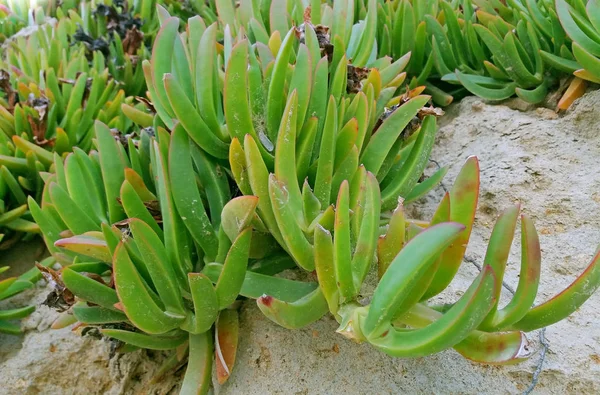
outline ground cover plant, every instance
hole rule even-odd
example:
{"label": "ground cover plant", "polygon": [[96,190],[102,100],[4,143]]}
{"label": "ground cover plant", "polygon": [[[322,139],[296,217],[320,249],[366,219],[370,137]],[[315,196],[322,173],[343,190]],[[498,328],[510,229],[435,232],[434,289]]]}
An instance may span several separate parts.
{"label": "ground cover plant", "polygon": [[[551,91],[567,88],[557,107],[565,108],[600,77],[600,4],[597,0],[513,1],[298,1],[222,0],[207,3],[166,1],[49,3],[26,12],[20,2],[7,2],[1,8],[4,49],[0,65],[0,248],[9,248],[23,238],[40,234],[53,257],[23,277],[0,282],[0,300],[32,285],[43,274],[55,288],[50,304],[62,311],[53,328],[75,325],[82,334],[94,333],[110,340],[119,353],[141,348],[171,351],[159,375],[170,374],[187,363],[181,393],[206,393],[210,388],[213,363],[221,384],[233,373],[238,339],[244,335],[236,310],[241,300],[253,298],[266,317],[289,330],[304,327],[330,313],[339,323],[339,334],[397,357],[420,357],[452,348],[472,361],[494,364],[518,362],[532,354],[525,332],[551,325],[574,313],[600,285],[600,255],[594,256],[581,276],[551,300],[534,307],[540,276],[541,250],[534,222],[516,206],[508,208],[496,221],[480,274],[457,302],[438,306],[430,300],[448,287],[462,263],[473,226],[479,194],[479,166],[476,157],[469,158],[430,220],[408,218],[403,208],[438,186],[448,169],[427,170],[442,108],[470,92],[493,102],[514,96],[531,103],[543,102]],[[521,229],[521,274],[514,298],[504,308],[498,308],[505,267],[519,217]],[[16,334],[19,326],[4,320],[23,318],[33,309],[0,311],[0,330]],[[379,283],[370,297],[364,298],[364,280],[375,271]],[[292,269],[307,281],[291,280],[281,274]],[[25,36],[16,33],[28,25],[34,29]]]}

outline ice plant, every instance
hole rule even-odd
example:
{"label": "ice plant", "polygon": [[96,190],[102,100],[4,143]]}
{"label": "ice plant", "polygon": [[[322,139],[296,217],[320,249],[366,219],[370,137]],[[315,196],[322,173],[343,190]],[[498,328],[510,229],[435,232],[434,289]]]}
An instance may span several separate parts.
{"label": "ice plant", "polygon": [[[392,63],[386,58],[377,62],[383,69],[365,69],[353,66],[345,57],[342,42],[336,47],[342,50],[328,54],[322,40],[309,22],[286,32],[283,41],[277,39],[279,32],[274,32],[268,44],[258,41],[252,44],[242,36],[228,38],[226,28],[224,45],[221,53],[215,42],[219,32],[217,24],[206,27],[200,18],[189,19],[186,34],[178,34],[179,19],[167,18],[157,36],[151,60],[144,64],[150,96],[158,117],[168,128],[178,121],[197,145],[212,157],[229,160],[229,166],[242,194],[259,196],[258,211],[266,228],[285,250],[290,250],[294,241],[282,236],[282,232],[306,233],[310,242],[316,217],[327,211],[342,181],[353,177],[362,160],[367,170],[374,172],[384,185],[384,207],[392,208],[399,196],[415,198],[425,193],[443,177],[444,169],[415,188],[427,164],[435,133],[434,108],[424,107],[430,98],[419,94],[422,89],[406,91],[399,87],[405,77],[402,71],[409,56]],[[270,189],[276,184],[291,194],[292,208],[282,209],[295,211],[294,217],[280,213]],[[300,198],[302,188],[308,206],[304,214]],[[312,264],[303,265],[301,257],[292,255],[301,267],[310,268]],[[286,226],[280,216],[295,220]],[[269,173],[274,173],[277,182],[269,182]],[[426,127],[420,128],[422,119],[428,119]]]}
{"label": "ice plant", "polygon": [[462,95],[459,89],[447,84],[460,85],[470,92],[488,100],[502,100],[516,95],[528,102],[539,103],[544,99],[550,87],[554,86],[560,77],[573,73],[577,76],[592,81],[597,80],[597,47],[598,36],[596,22],[597,1],[547,1],[523,0],[503,2],[489,0],[476,2],[476,6],[470,1],[425,1],[391,0],[379,5],[377,36],[378,49],[380,56],[387,54],[397,58],[412,51],[411,61],[407,69],[412,78],[411,84],[425,84],[428,92],[439,105],[448,105],[452,100],[453,95]]}
{"label": "ice plant", "polygon": [[9,38],[25,27],[27,24],[26,20],[21,19],[21,18],[4,4],[0,3],[0,20],[2,21],[0,24],[0,44],[2,44]]}
{"label": "ice plant", "polygon": [[[257,302],[262,311],[274,321],[288,328],[297,328],[313,322],[329,310],[340,323],[339,333],[358,342],[366,342],[391,355],[401,357],[416,357],[432,354],[452,347],[467,358],[479,362],[497,364],[518,361],[530,355],[531,350],[524,332],[551,325],[567,317],[586,301],[600,285],[600,252],[595,256],[586,270],[567,288],[549,301],[533,307],[540,278],[541,253],[538,237],[532,221],[525,214],[521,214],[521,273],[515,296],[502,310],[498,306],[504,272],[520,211],[518,206],[511,207],[500,216],[493,230],[481,273],[457,303],[439,306],[428,301],[444,290],[451,282],[462,262],[473,224],[478,197],[479,171],[477,160],[470,157],[458,176],[451,191],[445,195],[431,221],[425,224],[406,219],[401,203],[394,211],[384,234],[380,238],[377,227],[379,192],[373,174],[365,173],[364,200],[357,203],[353,193],[356,189],[349,183],[343,183],[338,196],[333,224],[324,221],[314,229],[314,260],[319,286],[301,298],[291,301],[265,293]],[[370,266],[375,261],[378,266],[379,282],[369,302],[360,301],[361,287]]]}
{"label": "ice plant", "polygon": [[[131,2],[82,3],[75,9],[44,8],[59,18],[57,26],[42,25],[32,34],[9,41],[2,60],[0,111],[0,222],[11,243],[24,231],[41,231],[50,252],[63,269],[39,268],[55,286],[53,305],[63,311],[54,328],[76,323],[83,333],[94,331],[112,339],[120,352],[140,348],[173,351],[160,373],[171,371],[189,361],[181,393],[208,393],[214,356],[219,383],[231,375],[239,334],[237,296],[255,298],[262,313],[285,328],[301,328],[330,312],[340,324],[339,333],[395,356],[417,357],[453,348],[467,358],[484,363],[505,363],[525,358],[531,353],[524,332],[552,324],[574,312],[600,284],[599,254],[575,283],[549,301],[533,308],[539,282],[541,253],[533,222],[521,215],[522,270],[515,296],[505,308],[497,308],[504,271],[520,212],[518,205],[503,212],[494,228],[480,275],[456,303],[436,306],[430,300],[447,288],[459,269],[472,230],[479,190],[478,160],[470,158],[429,222],[407,219],[402,207],[433,189],[446,173],[445,167],[424,179],[436,132],[437,109],[428,105],[431,99],[446,106],[465,89],[490,100],[502,100],[515,94],[529,102],[540,102],[557,79],[574,72],[577,76],[559,107],[566,107],[597,73],[598,0],[514,1],[482,0],[475,7],[470,1],[340,0],[336,2],[268,0],[165,2],[165,8],[150,0]],[[0,283],[0,299],[13,294],[33,279],[31,272],[22,280],[10,279]],[[296,266],[317,277],[314,282],[292,281],[276,275]],[[379,281],[371,298],[363,298],[363,282],[376,267]],[[31,308],[0,313],[0,329],[17,330],[3,321],[28,314]],[[147,98],[135,104],[128,94],[140,95],[147,85]]]}
{"label": "ice plant", "polygon": [[137,95],[142,93],[145,86],[141,64],[141,60],[147,57],[148,52],[145,46],[140,20],[132,17],[126,10],[122,13],[112,7],[101,5],[92,10],[90,3],[81,3],[81,16],[74,10],[63,11],[62,7],[57,12],[59,19],[54,26],[47,23],[39,25],[36,30],[24,37],[18,37],[11,41],[0,63],[3,68],[25,83],[33,82],[43,85],[43,80],[46,70],[52,69],[58,79],[76,79],[79,72],[91,73],[91,69],[101,74],[106,67],[110,71],[111,77],[116,80],[127,95]]}
{"label": "ice plant", "polygon": [[[32,288],[36,282],[40,280],[42,276],[38,269],[34,267],[27,272],[17,277],[6,278],[0,281],[0,302],[4,301],[22,292],[27,289]],[[15,321],[28,316],[35,310],[35,306],[28,306],[19,308],[0,310],[0,333],[17,335],[22,333],[20,326]],[[40,263],[41,267],[46,267],[55,263],[54,258],[47,258]],[[9,266],[0,267],[0,275],[8,270]]]}
{"label": "ice plant", "polygon": [[582,0],[576,0],[569,2],[562,0],[555,0],[556,12],[563,28],[568,36],[573,40],[572,49],[575,59],[582,67],[574,71],[575,76],[596,83],[600,83],[600,1],[596,0],[589,0],[586,2]]}
{"label": "ice plant", "polygon": [[15,240],[23,232],[35,233],[39,231],[37,225],[29,221],[26,204],[27,195],[40,199],[43,183],[39,173],[50,170],[55,160],[53,153],[61,155],[74,149],[87,150],[91,148],[92,127],[94,120],[99,119],[109,123],[111,127],[126,131],[132,123],[120,110],[120,104],[127,102],[132,102],[132,98],[126,99],[123,92],[116,89],[114,80],[110,80],[107,71],[100,74],[93,73],[90,77],[85,73],[80,73],[76,80],[58,80],[52,68],[48,70],[43,81],[45,88],[41,89],[34,83],[18,82],[16,89],[10,84],[8,74],[0,70],[0,80],[8,98],[6,106],[0,104],[0,198],[2,202],[0,209],[0,226],[11,231],[11,240]]}
{"label": "ice plant", "polygon": [[[76,304],[55,323],[57,327],[78,321],[82,326],[98,327],[102,334],[130,346],[162,350],[178,349],[168,363],[178,365],[189,348],[188,369],[181,392],[206,392],[210,386],[213,343],[219,382],[226,381],[233,366],[237,344],[237,312],[231,308],[239,293],[251,257],[251,268],[258,265],[260,270],[280,270],[282,258],[256,263],[254,258],[262,258],[268,250],[268,236],[252,230],[254,224],[261,225],[255,214],[257,199],[251,195],[231,199],[226,173],[191,142],[184,129],[178,124],[170,135],[160,127],[157,142],[144,132],[137,142],[129,138],[127,150],[112,135],[106,126],[98,123],[96,127],[96,141],[99,151],[86,156],[80,149],[68,155],[64,164],[57,158],[55,175],[48,175],[41,206],[29,198],[31,210],[41,227],[48,245],[54,256],[66,265],[57,275],[64,289],[74,295]],[[224,272],[213,282],[199,271],[209,262],[221,264]],[[85,177],[90,188],[86,190],[79,188]],[[202,187],[195,186],[197,177]]]}

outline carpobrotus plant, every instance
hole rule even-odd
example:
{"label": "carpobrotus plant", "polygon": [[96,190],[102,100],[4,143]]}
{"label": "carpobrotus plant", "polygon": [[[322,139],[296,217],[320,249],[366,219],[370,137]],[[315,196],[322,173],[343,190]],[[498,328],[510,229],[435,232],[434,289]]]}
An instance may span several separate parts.
{"label": "carpobrotus plant", "polygon": [[[353,263],[361,258],[355,254],[352,261],[343,258],[351,256],[353,242],[351,225],[352,217],[345,211],[336,214],[336,226],[332,236],[324,227],[316,230],[316,264],[320,288],[330,310],[341,323],[338,332],[354,340],[367,342],[390,355],[401,357],[418,357],[453,347],[467,359],[492,364],[509,363],[529,356],[531,350],[523,333],[544,327],[564,319],[582,305],[600,285],[600,253],[596,254],[587,268],[577,280],[551,300],[533,307],[540,278],[541,253],[538,237],[532,221],[525,214],[521,214],[521,271],[518,286],[512,299],[502,310],[498,308],[504,273],[519,214],[519,206],[510,207],[499,217],[493,230],[481,273],[471,286],[456,303],[440,306],[433,305],[429,300],[443,291],[451,282],[462,262],[473,224],[478,199],[479,171],[477,160],[471,157],[463,168],[450,192],[445,195],[431,221],[419,226],[406,220],[401,203],[392,214],[386,232],[379,239],[371,238],[372,250],[376,245],[379,282],[369,303],[361,305],[357,300],[364,271]],[[258,302],[262,309],[291,309],[281,303],[274,304],[272,298],[262,297]],[[347,188],[340,190],[337,210],[344,210],[349,195]]]}
{"label": "carpobrotus plant", "polygon": [[[112,340],[120,352],[140,348],[172,350],[161,374],[188,363],[182,393],[207,393],[214,358],[220,383],[232,373],[239,332],[236,308],[239,297],[254,298],[264,315],[286,328],[301,328],[331,313],[340,324],[338,332],[395,356],[416,357],[454,348],[467,358],[484,363],[505,363],[526,358],[530,350],[523,332],[549,325],[573,313],[600,284],[597,255],[582,276],[554,299],[533,308],[540,274],[540,245],[531,219],[521,215],[522,272],[514,299],[503,309],[497,308],[504,271],[520,210],[514,206],[501,215],[493,232],[481,273],[457,303],[433,305],[431,299],[446,289],[459,269],[471,234],[478,199],[479,173],[477,159],[470,158],[429,222],[407,219],[403,207],[433,189],[446,173],[445,167],[424,178],[436,132],[436,117],[443,113],[429,104],[431,99],[445,105],[453,98],[442,89],[454,84],[495,100],[516,94],[533,103],[542,100],[558,69],[576,71],[568,35],[592,56],[595,47],[572,27],[549,38],[544,20],[554,29],[569,19],[560,0],[556,13],[550,2],[480,1],[477,10],[469,1],[375,1],[299,2],[226,0],[191,4],[202,16],[191,16],[184,25],[177,16],[189,12],[175,3],[150,11],[151,1],[105,8],[119,30],[117,10],[145,15],[152,20],[139,28],[154,40],[149,58],[138,52],[149,96],[136,105],[111,83],[115,78],[142,90],[139,70],[122,64],[125,39],[116,31],[109,57],[93,48],[71,48],[69,40],[45,47],[52,59],[33,55],[34,42],[74,31],[74,20],[83,24],[78,36],[88,43],[109,31],[106,25],[89,17],[89,3],[53,31],[45,27],[28,39],[14,41],[9,59],[13,74],[3,99],[4,165],[16,185],[44,192],[27,198],[29,210],[54,257],[64,268],[44,270],[56,285],[57,307],[63,311],[54,328],[76,323],[83,333],[94,331]],[[574,2],[566,10],[579,29],[594,39],[595,15]],[[316,282],[293,281],[277,275],[287,268],[316,274]],[[376,269],[379,281],[371,298],[363,298],[364,280]],[[39,144],[52,140],[54,154]]]}
{"label": "carpobrotus plant", "polygon": [[[32,288],[36,282],[42,278],[40,271],[35,267],[18,277],[10,277],[0,281],[0,302],[5,301],[27,289]],[[22,333],[18,320],[28,316],[35,310],[35,306],[27,306],[25,307],[0,310],[0,333],[14,335],[18,335]],[[47,258],[38,265],[43,268],[53,265],[56,261],[52,258]],[[0,268],[0,275],[10,269],[7,265]]]}
{"label": "carpobrotus plant", "polygon": [[[182,391],[194,393],[209,388],[214,348],[219,382],[226,380],[233,366],[237,342],[237,312],[232,307],[240,291],[250,258],[261,257],[265,251],[259,231],[253,234],[252,225],[255,220],[256,198],[250,196],[231,199],[227,178],[221,169],[190,143],[186,131],[178,124],[170,135],[161,129],[158,142],[144,134],[137,143],[130,139],[127,153],[106,126],[98,123],[95,128],[99,153],[92,152],[89,157],[78,150],[67,157],[64,167],[58,158],[55,163],[57,171],[47,179],[41,207],[30,197],[31,211],[43,230],[46,241],[55,257],[65,264],[78,260],[55,275],[63,290],[72,294],[55,328],[77,321],[83,326],[97,327],[103,335],[134,347],[162,350],[180,350],[166,363],[178,365],[189,348],[188,369]],[[216,262],[223,265],[223,272],[214,283],[200,272],[205,262]],[[92,187],[86,191],[78,188],[83,177],[90,177]],[[143,179],[151,172],[153,176],[147,185]],[[203,187],[195,186],[197,177]]]}

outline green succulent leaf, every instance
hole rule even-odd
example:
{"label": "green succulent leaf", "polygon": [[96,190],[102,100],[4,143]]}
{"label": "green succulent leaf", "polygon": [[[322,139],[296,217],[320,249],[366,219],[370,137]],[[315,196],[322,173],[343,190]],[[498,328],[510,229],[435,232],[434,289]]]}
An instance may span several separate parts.
{"label": "green succulent leaf", "polygon": [[260,310],[270,319],[274,322],[288,329],[296,329],[304,327],[318,320],[329,311],[327,301],[319,287],[306,296],[293,302],[287,302],[277,299],[270,295],[264,295],[257,299],[257,304]]}
{"label": "green succulent leaf", "polygon": [[233,303],[237,297],[243,284],[247,266],[251,240],[252,236],[252,228],[245,228],[233,242],[233,243],[228,253],[223,266],[223,270],[216,284],[216,292],[219,303],[219,308],[224,309]]}
{"label": "green succulent leaf", "polygon": [[411,307],[403,303],[413,289],[416,281],[426,274],[428,270],[438,256],[454,241],[458,238],[464,229],[462,225],[455,223],[438,224],[424,231],[410,241],[393,260],[379,282],[372,299],[368,314],[362,326],[362,331],[367,338],[376,338],[384,332],[392,319]]}
{"label": "green succulent leaf", "polygon": [[157,350],[168,350],[176,348],[182,345],[187,339],[186,333],[182,331],[178,331],[172,335],[168,336],[163,336],[149,335],[141,333],[117,329],[101,329],[100,332],[104,335],[121,341],[130,345],[142,348]]}
{"label": "green succulent leaf", "polygon": [[[186,316],[175,315],[171,313],[167,314],[162,307],[157,304],[148,291],[142,278],[135,267],[128,254],[123,243],[120,243],[115,252],[114,257],[113,264],[115,287],[120,301],[124,311],[131,322],[137,327],[150,334],[164,334],[178,327]],[[118,339],[137,346],[137,344],[122,339]]]}
{"label": "green succulent leaf", "polygon": [[213,341],[211,332],[206,332],[198,334],[189,334],[189,357],[186,372],[181,389],[181,393],[186,394],[207,394],[210,389],[211,383],[213,352]]}

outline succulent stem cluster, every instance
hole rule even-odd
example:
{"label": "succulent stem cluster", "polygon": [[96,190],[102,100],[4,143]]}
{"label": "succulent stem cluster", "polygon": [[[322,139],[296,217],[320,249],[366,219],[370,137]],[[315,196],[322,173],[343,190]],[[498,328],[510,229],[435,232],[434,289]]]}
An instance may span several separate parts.
{"label": "succulent stem cluster", "polygon": [[[55,287],[52,305],[63,311],[54,328],[75,324],[84,333],[94,330],[112,341],[122,353],[137,349],[173,350],[159,374],[169,373],[188,362],[181,393],[206,393],[210,387],[213,362],[221,384],[232,374],[240,332],[237,308],[239,299],[253,298],[264,315],[284,328],[303,328],[329,313],[340,323],[338,333],[397,357],[422,357],[451,348],[473,361],[498,364],[520,361],[532,353],[524,333],[558,322],[577,310],[600,285],[600,255],[596,255],[582,275],[556,297],[534,307],[540,277],[541,251],[534,223],[516,206],[505,210],[494,227],[481,273],[455,304],[439,305],[432,300],[447,288],[462,263],[473,226],[479,194],[479,167],[476,157],[469,158],[430,220],[408,219],[403,207],[434,189],[446,174],[445,166],[424,178],[436,133],[436,118],[444,113],[431,102],[446,105],[462,87],[487,99],[500,100],[516,94],[529,102],[540,102],[563,71],[591,81],[598,77],[598,1],[479,1],[360,1],[219,0],[157,5],[154,1],[63,4],[34,11],[38,22],[52,14],[59,19],[54,25],[40,23],[31,35],[9,39],[0,77],[0,226],[12,244],[28,232],[42,235],[53,257],[38,267]],[[503,277],[519,216],[521,220],[521,274],[514,298],[503,309],[498,307]],[[0,300],[36,281],[36,269],[22,278],[0,282]],[[29,308],[0,312],[0,331],[18,331],[3,320],[20,318],[32,312]],[[378,282],[372,296],[365,299],[365,280],[376,272]],[[292,280],[282,274],[291,268],[306,280]],[[23,20],[23,11],[15,5],[10,13]]]}

